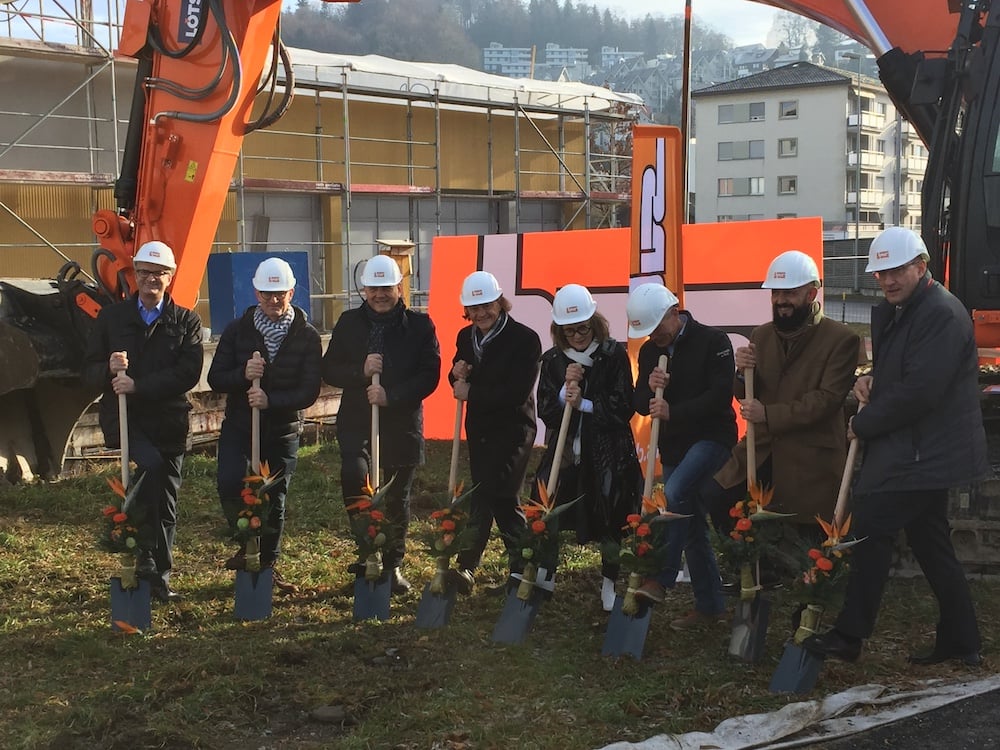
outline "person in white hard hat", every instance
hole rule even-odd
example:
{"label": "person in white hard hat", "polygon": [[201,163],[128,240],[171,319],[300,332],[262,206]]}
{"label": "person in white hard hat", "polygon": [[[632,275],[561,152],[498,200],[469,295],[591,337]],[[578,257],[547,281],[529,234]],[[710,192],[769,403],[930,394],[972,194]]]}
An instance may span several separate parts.
{"label": "person in white hard hat", "polygon": [[533,330],[515,321],[509,314],[511,307],[495,277],[487,271],[476,271],[464,279],[460,296],[465,318],[472,323],[458,332],[452,370],[449,375],[455,398],[467,402],[465,421],[472,484],[476,487],[471,500],[470,522],[477,531],[471,547],[460,553],[451,576],[458,591],[468,594],[495,521],[506,544],[511,572],[521,572],[523,565],[516,540],[524,529],[525,520],[519,506],[519,496],[525,477],[537,429],[534,390],[539,370],[540,340]]}
{"label": "person in white hard hat", "polygon": [[[737,439],[731,391],[734,366],[732,348],[726,332],[698,323],[688,311],[680,310],[678,297],[660,283],[645,283],[632,290],[626,306],[630,338],[649,338],[640,348],[634,400],[635,411],[661,420],[658,449],[663,472],[664,491],[669,511],[692,516],[666,524],[667,548],[663,570],[643,583],[636,595],[653,602],[663,601],[666,589],[675,586],[683,552],[690,575],[696,608],[691,614],[670,623],[674,628],[722,620],[726,611],[717,562],[710,540],[706,512],[698,492],[700,485],[723,465]],[[669,358],[666,372],[658,364],[661,354]],[[655,390],[663,386],[663,398],[655,398]]]}
{"label": "person in white hard hat", "polygon": [[863,440],[863,458],[853,491],[851,535],[865,540],[852,549],[850,572],[843,606],[831,630],[805,639],[803,647],[819,655],[854,661],[861,654],[862,642],[873,634],[899,531],[903,530],[939,606],[934,646],[909,657],[910,662],[922,666],[951,660],[970,667],[980,665],[981,639],[974,606],[964,571],[954,552],[947,515],[949,488],[970,484],[990,474],[980,403],[978,353],[971,316],[962,303],[931,277],[927,269],[928,253],[920,236],[905,227],[889,227],[871,242],[867,271],[874,273],[885,299],[872,310],[871,325],[874,358],[872,373],[859,378],[852,391],[863,408],[850,420],[848,435]]}
{"label": "person in white hard hat", "polygon": [[[744,419],[754,424],[757,482],[774,490],[769,510],[797,514],[777,527],[789,537],[780,545],[789,551],[799,538],[813,542],[821,530],[814,518],[818,514],[828,521],[832,518],[848,449],[844,438],[845,400],[853,384],[860,353],[860,338],[847,326],[823,316],[818,299],[820,276],[816,262],[807,254],[792,249],[779,254],[770,262],[762,288],[770,291],[772,320],[753,329],[748,345],[735,349],[737,373],[733,388]],[[733,521],[727,512],[733,504],[746,498],[747,448],[745,437],[735,446],[731,459],[715,477],[715,484],[703,488],[719,533],[728,535]],[[746,368],[754,368],[754,399],[746,399],[744,380]],[[779,572],[768,568],[768,576]]]}
{"label": "person in white hard hat", "polygon": [[560,425],[567,403],[574,408],[557,479],[557,498],[561,501],[580,498],[574,507],[560,517],[560,527],[574,529],[578,543],[601,542],[602,555],[602,607],[610,612],[615,600],[615,583],[619,570],[617,555],[606,557],[604,542],[619,542],[628,515],[637,512],[642,489],[642,477],[630,423],[634,413],[632,367],[625,347],[610,336],[609,325],[587,287],[571,283],[559,289],[554,298],[550,332],[554,346],[543,354],[537,392],[538,413],[546,427],[546,452],[534,475],[546,481],[550,475]]}
{"label": "person in white hard hat", "polygon": [[[391,592],[401,595],[411,588],[401,570],[410,515],[410,493],[416,470],[424,461],[423,412],[422,403],[439,385],[441,366],[439,342],[430,316],[407,308],[403,300],[403,278],[397,262],[387,255],[377,255],[366,262],[361,278],[365,302],[358,308],[345,311],[338,320],[323,360],[323,378],[329,384],[343,389],[337,420],[337,435],[342,463],[341,482],[345,505],[350,506],[363,496],[371,470],[370,446],[372,405],[379,405],[379,446],[384,482],[393,479],[386,493],[386,517],[395,528],[382,561],[390,576]],[[380,385],[372,384],[372,375],[379,373]],[[379,484],[373,477],[372,486]]]}
{"label": "person in white hard hat", "polygon": [[[268,530],[260,537],[260,565],[272,568],[274,586],[282,593],[294,593],[298,587],[284,579],[274,567],[280,556],[289,484],[296,469],[303,411],[314,403],[320,391],[321,340],[302,308],[292,304],[297,283],[291,266],[282,258],[270,257],[259,263],[252,280],[258,302],[225,326],[209,369],[208,382],[212,390],[227,394],[225,414],[219,438],[217,487],[221,505],[231,529],[235,530],[239,511],[244,507],[241,495],[251,455],[252,407],[260,409],[260,460],[277,479],[269,493],[271,503],[265,525]],[[246,569],[246,547],[242,544],[224,565],[231,570]]]}
{"label": "person in white hard hat", "polygon": [[185,394],[198,383],[203,363],[201,320],[196,313],[175,303],[167,291],[177,267],[172,249],[160,240],[143,243],[132,260],[138,292],[124,301],[102,308],[87,346],[82,378],[86,385],[104,390],[98,412],[107,447],[119,447],[118,394],[127,394],[130,457],[137,467],[132,480],[141,481],[136,498],[136,513],[139,523],[140,549],[137,559],[137,575],[150,581],[152,597],[164,602],[180,598],[170,587],[182,463],[188,435],[190,403]]}

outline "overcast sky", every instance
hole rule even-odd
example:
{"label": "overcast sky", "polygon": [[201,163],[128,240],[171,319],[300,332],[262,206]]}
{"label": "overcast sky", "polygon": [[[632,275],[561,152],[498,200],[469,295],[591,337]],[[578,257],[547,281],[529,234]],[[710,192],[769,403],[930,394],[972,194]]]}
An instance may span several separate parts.
{"label": "overcast sky", "polygon": [[[774,8],[746,0],[691,0],[695,20],[729,36],[737,46],[756,42],[765,43],[776,12]],[[647,13],[668,16],[684,14],[685,0],[582,0],[583,4],[607,8],[619,16],[627,18],[643,18]]]}

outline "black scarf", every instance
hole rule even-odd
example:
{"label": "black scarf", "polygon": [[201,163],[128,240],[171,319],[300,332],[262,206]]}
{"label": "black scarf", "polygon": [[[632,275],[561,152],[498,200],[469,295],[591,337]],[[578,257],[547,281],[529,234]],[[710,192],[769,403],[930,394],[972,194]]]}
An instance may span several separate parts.
{"label": "black scarf", "polygon": [[379,313],[373,310],[366,302],[361,305],[369,325],[368,352],[379,354],[383,353],[385,335],[386,331],[400,325],[402,320],[405,307],[404,302],[400,299],[390,311],[383,313]]}
{"label": "black scarf", "polygon": [[485,347],[502,332],[509,318],[506,312],[501,310],[497,320],[491,328],[484,334],[476,327],[473,328],[472,334],[472,341],[476,363],[481,362]]}

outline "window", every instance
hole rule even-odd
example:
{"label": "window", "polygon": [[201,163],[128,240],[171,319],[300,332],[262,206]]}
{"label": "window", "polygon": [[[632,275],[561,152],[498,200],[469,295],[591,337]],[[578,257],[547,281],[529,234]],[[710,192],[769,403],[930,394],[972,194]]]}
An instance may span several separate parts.
{"label": "window", "polygon": [[881,176],[877,176],[875,180],[875,189],[879,191],[884,192],[885,188],[885,178]]}
{"label": "window", "polygon": [[778,219],[797,218],[797,213],[778,213],[776,217]]}
{"label": "window", "polygon": [[783,101],[779,103],[779,119],[793,119],[798,117],[798,111],[797,100],[790,101]]}
{"label": "window", "polygon": [[764,159],[764,140],[757,140],[754,141],[720,142],[718,145],[718,161],[754,159]]}
{"label": "window", "polygon": [[797,138],[786,138],[778,140],[778,158],[791,157],[797,156]]}
{"label": "window", "polygon": [[730,104],[718,105],[718,124],[727,124],[754,121],[763,121],[765,118],[765,102],[754,102],[750,103]]}
{"label": "window", "polygon": [[797,194],[797,176],[779,176],[778,181],[778,192],[780,195]]}
{"label": "window", "polygon": [[742,177],[740,178],[720,178],[718,181],[718,195],[721,197],[736,196],[755,196],[764,195],[765,177]]}

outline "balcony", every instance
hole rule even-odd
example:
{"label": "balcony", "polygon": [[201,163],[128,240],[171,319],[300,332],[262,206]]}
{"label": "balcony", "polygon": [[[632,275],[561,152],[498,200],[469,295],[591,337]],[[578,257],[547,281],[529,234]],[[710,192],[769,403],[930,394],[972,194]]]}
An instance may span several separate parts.
{"label": "balcony", "polygon": [[[886,128],[886,119],[885,115],[867,111],[862,111],[861,124],[862,130],[876,131],[880,132]],[[857,130],[858,124],[858,117],[857,113],[848,114],[847,121],[847,125],[850,130]]]}
{"label": "balcony", "polygon": [[[860,205],[864,208],[875,210],[880,210],[885,200],[884,192],[879,190],[870,190],[862,189],[860,192]],[[856,191],[848,191],[846,195],[846,200],[845,205],[852,207],[858,205],[858,195]]]}
{"label": "balcony", "polygon": [[[885,163],[885,157],[882,153],[870,151],[862,151],[860,154],[862,169],[868,170],[881,171]],[[856,168],[858,161],[858,151],[852,151],[848,153],[848,167],[852,168]]]}
{"label": "balcony", "polygon": [[903,174],[912,172],[922,174],[926,172],[927,164],[927,157],[915,156],[905,157],[900,159],[900,170]]}

